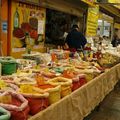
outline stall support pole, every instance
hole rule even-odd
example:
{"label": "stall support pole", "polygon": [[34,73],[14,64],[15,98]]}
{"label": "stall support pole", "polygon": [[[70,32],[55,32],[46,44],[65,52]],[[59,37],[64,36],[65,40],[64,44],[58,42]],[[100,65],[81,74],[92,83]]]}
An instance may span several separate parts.
{"label": "stall support pole", "polygon": [[2,9],[2,0],[0,0],[0,56],[4,55],[3,54],[2,47],[2,13],[1,15]]}

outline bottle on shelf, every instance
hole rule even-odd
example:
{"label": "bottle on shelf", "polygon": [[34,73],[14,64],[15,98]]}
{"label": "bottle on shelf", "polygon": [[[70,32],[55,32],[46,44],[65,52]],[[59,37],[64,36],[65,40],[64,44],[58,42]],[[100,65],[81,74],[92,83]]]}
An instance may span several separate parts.
{"label": "bottle on shelf", "polygon": [[26,41],[26,51],[28,55],[29,53],[30,55],[31,51],[30,38],[29,33],[26,33],[26,38],[25,43]]}
{"label": "bottle on shelf", "polygon": [[20,20],[19,16],[20,18],[19,14],[18,9],[17,7],[16,10],[14,14],[14,29],[19,28],[19,18]]}

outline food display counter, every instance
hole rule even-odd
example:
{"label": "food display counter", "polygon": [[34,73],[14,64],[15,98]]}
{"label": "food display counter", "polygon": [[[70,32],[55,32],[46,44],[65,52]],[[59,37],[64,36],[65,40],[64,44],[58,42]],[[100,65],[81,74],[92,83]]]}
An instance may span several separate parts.
{"label": "food display counter", "polygon": [[46,109],[47,110],[42,111],[34,116],[29,118],[29,120],[64,120],[83,120],[84,116],[85,117],[102,101],[108,93],[114,89],[114,87],[119,80],[120,78],[120,64],[118,64],[99,76],[97,77],[93,80],[88,83],[64,98],[60,101],[52,105]]}
{"label": "food display counter", "polygon": [[[19,59],[15,60],[14,58],[8,57],[1,57],[2,71],[2,76],[0,76],[1,81],[0,82],[0,107],[10,112],[11,120],[51,120],[49,119],[56,120],[63,120],[61,119],[70,120],[81,120],[89,114],[105,97],[114,87],[119,80],[120,76],[119,73],[120,71],[119,56],[115,56],[107,52],[105,53],[96,53],[92,54],[87,52],[89,50],[86,50],[84,57],[80,57],[82,53],[52,49],[49,54],[47,53],[37,53],[33,52],[28,57],[27,53],[22,56],[26,59]],[[3,65],[7,65],[5,70]],[[89,54],[91,54],[90,57],[92,59],[89,59]],[[82,60],[86,57],[86,61]],[[10,71],[14,68],[14,71]],[[10,63],[12,59],[12,64]]]}

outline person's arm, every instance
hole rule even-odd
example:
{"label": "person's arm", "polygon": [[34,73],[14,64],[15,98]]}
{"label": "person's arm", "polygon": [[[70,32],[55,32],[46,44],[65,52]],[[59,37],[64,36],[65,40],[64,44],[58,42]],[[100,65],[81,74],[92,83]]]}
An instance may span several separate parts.
{"label": "person's arm", "polygon": [[84,35],[82,33],[81,35],[82,40],[81,44],[84,49],[85,44],[86,46],[87,41]]}
{"label": "person's arm", "polygon": [[68,49],[69,47],[68,43],[69,45],[69,34],[68,34],[65,40],[65,49]]}
{"label": "person's arm", "polygon": [[115,40],[112,40],[111,44],[112,44],[114,48],[115,46]]}
{"label": "person's arm", "polygon": [[111,43],[113,46],[114,47],[116,47],[117,43],[117,37],[115,35]]}

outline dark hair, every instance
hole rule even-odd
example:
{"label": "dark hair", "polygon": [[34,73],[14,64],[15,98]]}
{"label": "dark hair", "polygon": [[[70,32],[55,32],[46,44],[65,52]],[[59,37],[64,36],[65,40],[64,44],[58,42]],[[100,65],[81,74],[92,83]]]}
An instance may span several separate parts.
{"label": "dark hair", "polygon": [[103,38],[104,38],[108,37],[104,35]]}
{"label": "dark hair", "polygon": [[74,24],[72,27],[72,29],[74,29],[79,28],[77,24]]}

